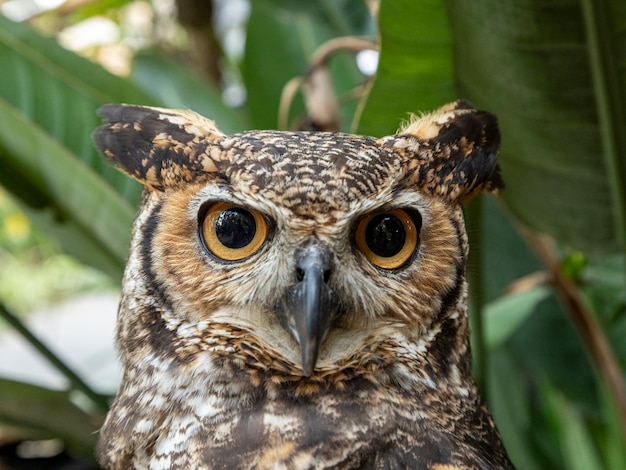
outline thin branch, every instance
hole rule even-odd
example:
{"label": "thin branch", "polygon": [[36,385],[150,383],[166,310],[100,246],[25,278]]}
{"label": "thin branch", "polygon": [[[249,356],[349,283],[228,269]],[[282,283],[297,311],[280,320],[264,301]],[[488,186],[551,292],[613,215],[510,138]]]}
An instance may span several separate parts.
{"label": "thin branch", "polygon": [[22,321],[8,310],[0,301],[0,316],[4,319],[34,347],[55,367],[67,378],[72,385],[72,388],[82,391],[93,403],[100,411],[105,412],[108,410],[107,398],[103,395],[99,394],[90,388],[67,364],[54,353],[26,327]]}
{"label": "thin branch", "polygon": [[279,104],[278,121],[278,129],[285,130],[289,128],[289,112],[294,99],[297,93],[305,80],[303,77],[295,77],[288,81],[284,86],[282,90]]}
{"label": "thin branch", "polygon": [[617,359],[598,321],[581,296],[573,282],[563,274],[558,258],[555,254],[551,241],[548,237],[524,231],[525,235],[539,256],[550,273],[553,287],[564,304],[569,315],[575,327],[579,332],[596,369],[604,380],[619,416],[623,436],[626,436],[626,384]]}
{"label": "thin branch", "polygon": [[544,271],[537,271],[539,272],[534,272],[519,278],[514,281],[507,286],[504,291],[505,295],[524,293],[537,288],[550,284],[550,275]]}
{"label": "thin branch", "polygon": [[379,50],[379,46],[374,41],[357,37],[348,36],[346,37],[339,37],[331,39],[322,44],[317,48],[312,57],[310,63],[310,69],[316,68],[325,65],[332,56],[338,52],[348,52],[357,53],[366,50]]}
{"label": "thin branch", "polygon": [[[292,79],[283,87],[279,106],[278,129],[287,129],[289,125],[288,120],[289,113],[293,100],[300,89],[304,86],[304,90],[305,97],[313,92],[321,94],[314,96],[312,101],[317,105],[320,101],[319,97],[328,98],[326,89],[320,89],[311,85],[314,78],[320,76],[317,72],[327,67],[328,62],[333,55],[339,52],[348,52],[357,53],[361,51],[370,49],[378,50],[378,45],[374,42],[370,40],[356,37],[347,36],[343,37],[334,38],[320,45],[316,51],[312,55],[306,75],[303,77],[296,77]],[[310,116],[319,115],[314,110],[310,110],[311,100],[307,100],[307,110]],[[329,100],[332,102],[334,96]],[[326,106],[323,102],[321,106]]]}

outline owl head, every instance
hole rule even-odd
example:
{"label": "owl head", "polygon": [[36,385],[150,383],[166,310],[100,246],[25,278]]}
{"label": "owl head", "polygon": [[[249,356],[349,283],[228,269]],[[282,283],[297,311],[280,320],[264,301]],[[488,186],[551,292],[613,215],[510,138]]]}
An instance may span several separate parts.
{"label": "owl head", "polygon": [[166,356],[179,365],[198,366],[200,361],[210,362],[213,367],[239,367],[257,375],[265,371],[282,380],[315,380],[371,374],[391,363],[395,367],[430,356],[430,364],[448,363],[467,355],[466,294],[464,268],[468,250],[461,205],[481,191],[493,191],[502,186],[495,157],[500,140],[495,117],[460,100],[406,124],[397,134],[381,138],[335,133],[255,131],[224,135],[213,122],[193,112],[126,105],[106,105],[100,111],[106,122],[93,135],[98,149],[122,171],[140,182],[146,188],[135,225],[119,316],[118,341],[125,364]]}

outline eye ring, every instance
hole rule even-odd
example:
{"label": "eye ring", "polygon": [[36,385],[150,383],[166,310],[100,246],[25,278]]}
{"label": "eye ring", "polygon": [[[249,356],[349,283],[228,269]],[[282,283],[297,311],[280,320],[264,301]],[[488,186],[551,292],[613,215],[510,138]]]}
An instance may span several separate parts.
{"label": "eye ring", "polygon": [[408,262],[418,248],[421,225],[421,217],[418,212],[401,209],[395,209],[387,211],[375,212],[364,217],[359,221],[355,233],[356,245],[372,264],[380,268],[390,270],[401,268]]}
{"label": "eye ring", "polygon": [[200,230],[201,238],[206,249],[217,258],[226,261],[238,261],[246,258],[257,252],[268,238],[269,230],[265,219],[261,213],[253,209],[245,208],[228,202],[220,201],[212,204],[201,217]]}

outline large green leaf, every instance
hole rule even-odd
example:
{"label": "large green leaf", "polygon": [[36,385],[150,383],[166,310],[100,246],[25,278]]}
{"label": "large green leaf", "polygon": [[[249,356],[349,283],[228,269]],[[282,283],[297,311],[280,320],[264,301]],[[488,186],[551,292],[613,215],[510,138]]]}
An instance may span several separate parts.
{"label": "large green leaf", "polygon": [[500,159],[507,188],[501,195],[518,217],[536,229],[550,233],[564,243],[589,251],[614,249],[626,242],[624,223],[626,216],[626,122],[626,70],[623,66],[626,37],[626,3],[621,0],[583,1],[584,9],[577,0],[508,2],[496,0],[447,0],[454,40],[455,72],[462,95],[498,115],[503,135],[503,145]]}
{"label": "large green leaf", "polygon": [[375,29],[372,17],[363,0],[321,0],[314,2],[308,2],[300,0],[268,0],[273,4],[283,9],[305,14],[316,21],[320,21],[324,24],[337,35],[345,36],[352,35],[356,33],[365,34],[371,34],[375,33]]}
{"label": "large green leaf", "polygon": [[484,341],[488,347],[494,349],[504,343],[534,311],[538,304],[546,299],[550,295],[550,291],[547,287],[543,286],[527,291],[503,296],[487,304],[483,313],[485,317],[485,334]]}
{"label": "large green leaf", "polygon": [[[307,66],[307,59],[314,51],[319,41],[315,36],[315,28],[313,20],[308,16],[292,13],[286,14],[264,0],[253,1],[247,32],[245,57],[243,67],[243,76],[247,92],[248,106],[254,126],[258,128],[276,128],[278,124],[278,110],[282,88],[289,80],[305,73]],[[303,114],[302,103],[296,103],[293,112],[297,114]]]}
{"label": "large green leaf", "polygon": [[377,136],[392,134],[397,130],[401,122],[408,119],[410,114],[434,109],[456,98],[453,81],[453,73],[451,55],[452,45],[445,8],[440,0],[427,0],[418,2],[411,0],[394,0],[380,2],[379,21],[381,48],[379,65],[374,84],[367,98],[356,128],[358,133]]}
{"label": "large green leaf", "polygon": [[120,174],[101,158],[91,141],[91,132],[101,122],[96,113],[97,107],[110,102],[126,102],[146,104],[158,104],[154,98],[135,87],[128,81],[110,74],[100,66],[62,48],[53,39],[42,36],[26,25],[15,23],[0,16],[0,69],[5,71],[0,78],[0,96],[52,137],[60,142],[81,160],[101,173],[109,183],[130,200],[136,201],[139,193],[137,184]]}
{"label": "large green leaf", "polygon": [[140,192],[140,186],[110,166],[97,152],[91,141],[91,134],[100,122],[96,109],[106,102],[131,102],[158,105],[153,98],[128,82],[107,72],[101,67],[62,48],[52,39],[41,36],[26,25],[13,23],[0,15],[0,70],[4,71],[0,77],[0,183],[12,192],[44,230],[54,232],[67,251],[111,274],[119,277],[127,249],[133,210]]}
{"label": "large green leaf", "polygon": [[[583,9],[573,0],[547,4],[538,0],[527,1],[522,4],[492,0],[447,0],[447,18],[443,1],[412,2],[408,0],[381,1],[379,19],[382,49],[378,73],[357,128],[360,133],[379,135],[393,132],[408,112],[432,109],[460,95],[499,115],[503,137],[502,166],[507,189],[501,193],[509,207],[526,223],[580,249],[595,251],[614,249],[626,243],[626,92],[626,68],[622,67],[626,28],[626,3],[620,0],[583,1]],[[451,59],[452,46],[454,50],[454,71]]]}
{"label": "large green leaf", "polygon": [[2,170],[2,179],[6,178],[10,189],[15,188],[17,193],[32,189],[38,197],[50,203],[34,209],[26,207],[29,213],[60,236],[59,240],[67,251],[117,277],[121,274],[129,243],[129,230],[134,214],[134,209],[120,194],[91,168],[60,143],[4,100],[0,98],[0,166]]}

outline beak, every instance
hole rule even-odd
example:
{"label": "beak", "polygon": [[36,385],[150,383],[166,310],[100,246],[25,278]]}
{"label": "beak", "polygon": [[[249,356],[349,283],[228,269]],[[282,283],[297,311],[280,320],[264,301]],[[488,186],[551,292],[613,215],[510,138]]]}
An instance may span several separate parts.
{"label": "beak", "polygon": [[282,315],[284,322],[300,346],[303,375],[308,377],[312,375],[318,357],[320,346],[327,334],[338,309],[337,297],[329,287],[328,282],[332,273],[332,252],[327,248],[319,244],[310,244],[300,249],[296,254],[296,278],[298,282],[289,288],[283,302]]}

